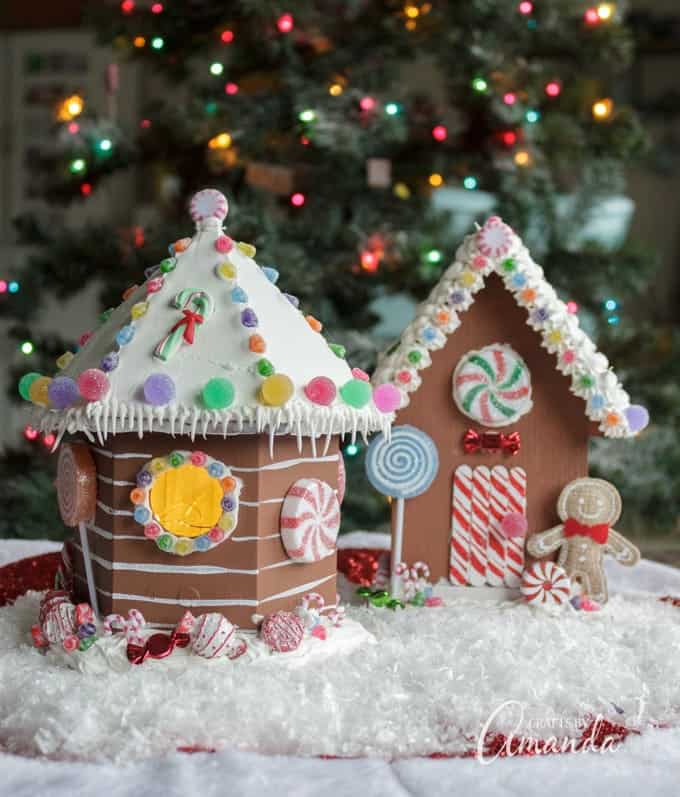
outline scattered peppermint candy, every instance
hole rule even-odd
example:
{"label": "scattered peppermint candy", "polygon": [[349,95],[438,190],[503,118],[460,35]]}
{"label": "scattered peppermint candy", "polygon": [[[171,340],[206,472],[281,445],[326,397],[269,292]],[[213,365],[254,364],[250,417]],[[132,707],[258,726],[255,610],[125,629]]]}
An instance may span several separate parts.
{"label": "scattered peppermint candy", "polygon": [[497,258],[506,255],[511,249],[513,233],[510,227],[503,223],[499,217],[494,216],[488,219],[482,228],[477,234],[477,245],[479,251],[483,256]]}
{"label": "scattered peppermint candy", "polygon": [[190,209],[190,213],[193,220],[198,223],[209,218],[216,218],[222,221],[226,216],[228,212],[228,203],[224,195],[220,192],[214,189],[205,189],[195,194],[191,200]]}

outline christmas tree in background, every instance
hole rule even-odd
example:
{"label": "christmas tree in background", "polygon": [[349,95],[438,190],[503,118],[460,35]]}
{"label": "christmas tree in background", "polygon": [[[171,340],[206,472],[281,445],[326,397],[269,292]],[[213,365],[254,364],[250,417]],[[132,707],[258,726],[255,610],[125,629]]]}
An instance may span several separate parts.
{"label": "christmas tree in background", "polygon": [[[44,227],[36,217],[17,220],[22,239],[41,246],[21,273],[22,298],[2,308],[16,319],[11,334],[32,346],[31,371],[53,374],[55,359],[78,341],[39,340],[30,330],[45,292],[68,297],[93,279],[103,282],[102,309],[118,304],[122,292],[167,253],[167,244],[187,234],[185,199],[198,189],[214,185],[230,198],[229,234],[255,244],[263,262],[277,265],[285,289],[299,296],[303,307],[324,321],[327,338],[346,348],[351,364],[370,369],[385,342],[376,335],[376,300],[398,293],[422,299],[452,258],[462,230],[469,231],[478,201],[504,217],[535,251],[548,276],[613,362],[635,399],[649,406],[654,424],[633,446],[596,441],[593,465],[622,489],[628,527],[670,528],[677,522],[680,475],[676,335],[659,324],[644,299],[655,268],[654,256],[631,247],[612,249],[589,240],[586,226],[600,201],[624,190],[624,167],[643,150],[644,138],[634,113],[613,98],[615,75],[631,61],[632,43],[621,4],[590,5],[569,0],[505,3],[477,0],[461,3],[362,0],[288,3],[248,0],[226,4],[204,0],[149,2],[126,0],[113,6],[93,5],[91,20],[102,42],[156,74],[162,87],[150,97],[135,130],[122,130],[89,109],[87,97],[64,97],[56,112],[59,155],[39,164],[48,198],[56,204],[89,201],[109,175],[129,167],[138,173],[139,202],[155,206],[159,213],[147,230],[136,224],[133,208],[127,232],[102,225],[71,230]],[[11,451],[0,464],[4,478],[11,479],[13,500],[3,508],[0,535],[44,536],[61,530],[47,499],[49,458]],[[344,530],[377,526],[387,518],[385,499],[369,490],[362,473],[362,443],[345,447],[350,482],[344,516]]]}

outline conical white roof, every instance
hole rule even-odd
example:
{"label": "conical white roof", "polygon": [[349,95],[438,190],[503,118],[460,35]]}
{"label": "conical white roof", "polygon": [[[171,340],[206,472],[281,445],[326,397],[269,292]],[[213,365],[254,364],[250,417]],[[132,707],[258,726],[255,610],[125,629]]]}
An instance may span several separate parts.
{"label": "conical white roof", "polygon": [[[222,227],[228,204],[219,192],[207,189],[194,196],[191,207],[197,230],[192,238],[175,243],[171,256],[140,285],[108,317],[57,376],[75,381],[81,388],[76,402],[62,408],[55,382],[49,386],[54,400],[40,412],[40,427],[60,433],[81,431],[101,438],[124,431],[163,431],[175,434],[263,432],[311,436],[366,433],[389,428],[393,415],[378,409],[363,374],[353,374],[346,361],[336,353],[295,304],[295,300],[280,291],[274,269],[263,269],[254,261],[255,247],[232,241]],[[105,370],[110,387],[100,400],[86,401],[79,377],[88,369]],[[232,402],[213,409],[203,389],[214,379],[227,380],[233,391]],[[281,404],[275,390],[277,379],[293,393]],[[323,376],[320,397],[310,389],[310,382]],[[175,398],[162,404],[158,394],[169,387]],[[175,341],[158,348],[175,327]],[[185,340],[188,327],[193,326],[193,344]],[[173,380],[157,380],[161,374]],[[148,391],[156,379],[156,390]],[[278,377],[267,376],[268,369]]]}

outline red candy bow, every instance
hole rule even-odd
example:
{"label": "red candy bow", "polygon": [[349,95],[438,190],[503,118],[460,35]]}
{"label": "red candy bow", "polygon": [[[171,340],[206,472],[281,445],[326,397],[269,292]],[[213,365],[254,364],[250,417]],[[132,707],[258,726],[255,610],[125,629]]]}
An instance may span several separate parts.
{"label": "red candy bow", "polygon": [[514,432],[507,434],[492,432],[478,432],[472,429],[468,429],[463,436],[463,448],[466,453],[475,453],[479,452],[488,453],[497,453],[502,452],[511,455],[515,455],[520,451],[521,445],[521,441],[519,432]]}
{"label": "red candy bow", "polygon": [[597,543],[602,544],[606,544],[608,537],[609,528],[607,524],[597,524],[590,526],[582,523],[572,518],[568,518],[564,524],[564,536],[567,538],[578,535],[592,538]]}
{"label": "red candy bow", "polygon": [[193,344],[194,340],[196,325],[201,325],[205,318],[200,314],[188,309],[184,309],[182,312],[184,317],[172,327],[171,332],[177,330],[184,325],[183,338],[187,344]]}
{"label": "red candy bow", "polygon": [[189,634],[181,633],[174,631],[170,635],[159,633],[154,634],[147,639],[145,645],[139,645],[132,643],[128,643],[127,648],[127,656],[129,661],[133,664],[142,664],[147,658],[160,659],[164,658],[170,655],[176,647],[184,648],[189,644],[190,640]]}

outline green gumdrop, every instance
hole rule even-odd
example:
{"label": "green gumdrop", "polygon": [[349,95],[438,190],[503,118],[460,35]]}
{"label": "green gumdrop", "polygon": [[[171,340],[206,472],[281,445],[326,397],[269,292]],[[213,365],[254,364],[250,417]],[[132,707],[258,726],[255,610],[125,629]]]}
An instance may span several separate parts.
{"label": "green gumdrop", "polygon": [[330,350],[337,356],[342,359],[344,359],[346,355],[346,349],[343,345],[334,343],[328,343]]}
{"label": "green gumdrop", "polygon": [[407,356],[410,363],[415,364],[419,363],[422,358],[422,353],[416,350],[412,350],[414,351],[409,352]]}
{"label": "green gumdrop", "polygon": [[358,409],[363,407],[371,401],[372,391],[370,383],[359,379],[351,379],[340,388],[340,394],[345,403],[353,407]]}
{"label": "green gumdrop", "polygon": [[167,534],[164,534],[157,538],[157,545],[161,550],[166,551],[170,550],[173,544],[173,540],[171,536]]}
{"label": "green gumdrop", "polygon": [[594,381],[592,377],[588,375],[581,376],[580,383],[581,387],[586,388],[590,388],[594,386]]}
{"label": "green gumdrop", "polygon": [[160,269],[162,273],[169,273],[173,271],[176,266],[176,262],[174,258],[166,258],[160,262]]}
{"label": "green gumdrop", "polygon": [[85,651],[91,647],[96,641],[96,636],[89,636],[91,637],[86,637],[80,640],[78,647],[80,651]]}
{"label": "green gumdrop", "polygon": [[113,308],[108,308],[108,309],[102,312],[99,317],[99,322],[101,323],[105,323],[109,318],[113,312]]}
{"label": "green gumdrop", "polygon": [[34,372],[29,372],[21,377],[18,384],[18,390],[21,397],[27,401],[30,401],[29,391],[31,386],[36,379],[40,378],[41,374]]}
{"label": "green gumdrop", "polygon": [[515,260],[512,258],[506,258],[502,263],[502,267],[505,272],[512,272],[515,268]]}
{"label": "green gumdrop", "polygon": [[207,382],[202,391],[202,397],[204,405],[209,409],[223,409],[227,408],[233,403],[235,392],[233,385],[227,378],[212,378]]}
{"label": "green gumdrop", "polygon": [[257,364],[257,368],[258,372],[261,376],[266,377],[274,374],[275,370],[273,364],[269,360],[265,358],[261,358]]}
{"label": "green gumdrop", "polygon": [[170,464],[174,467],[178,467],[184,463],[184,456],[178,452],[174,452],[170,455],[169,460]]}

